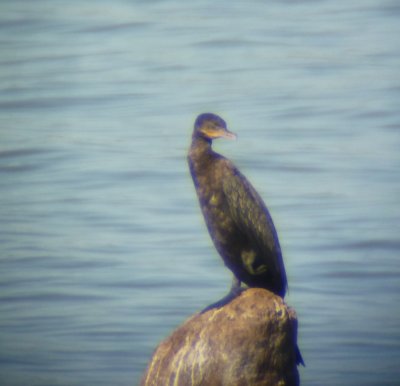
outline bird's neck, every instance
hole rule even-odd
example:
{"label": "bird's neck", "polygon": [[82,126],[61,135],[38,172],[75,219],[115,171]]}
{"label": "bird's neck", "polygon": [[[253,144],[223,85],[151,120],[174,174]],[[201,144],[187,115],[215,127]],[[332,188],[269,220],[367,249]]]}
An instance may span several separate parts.
{"label": "bird's neck", "polygon": [[191,145],[189,151],[188,155],[188,159],[190,170],[196,186],[198,186],[196,182],[198,178],[206,173],[213,164],[213,163],[218,156],[211,148],[211,141],[204,138],[198,137],[193,137]]}
{"label": "bird's neck", "polygon": [[203,159],[208,158],[213,154],[213,151],[211,145],[211,141],[201,137],[193,136],[192,141],[189,153],[189,157],[195,160]]}

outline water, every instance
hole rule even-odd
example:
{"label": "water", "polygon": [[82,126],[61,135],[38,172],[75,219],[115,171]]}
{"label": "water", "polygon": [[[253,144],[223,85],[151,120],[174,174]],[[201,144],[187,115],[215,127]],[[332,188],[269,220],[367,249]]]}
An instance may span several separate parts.
{"label": "water", "polygon": [[217,149],[234,160],[266,200],[278,228],[290,285],[287,302],[297,310],[300,323],[298,341],[308,367],[300,369],[303,385],[398,385],[400,358],[400,238],[400,102],[400,7],[397,1],[256,1],[242,4],[238,2],[130,1],[20,1],[1,1],[0,8],[0,385],[136,385],[156,344],[194,312],[224,295],[231,279],[212,246],[201,217],[185,159],[195,115],[208,110],[221,114],[239,137],[237,142],[216,143]]}

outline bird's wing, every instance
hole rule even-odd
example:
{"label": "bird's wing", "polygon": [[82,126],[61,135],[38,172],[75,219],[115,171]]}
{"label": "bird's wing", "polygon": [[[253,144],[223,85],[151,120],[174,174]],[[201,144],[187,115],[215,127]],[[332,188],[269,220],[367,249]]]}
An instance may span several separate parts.
{"label": "bird's wing", "polygon": [[250,183],[233,165],[229,165],[230,173],[226,173],[223,183],[223,189],[230,214],[241,231],[254,243],[258,246],[259,250],[265,252],[263,257],[268,260],[268,256],[277,256],[273,261],[266,261],[267,265],[272,267],[279,273],[285,289],[287,286],[287,281],[277,234],[271,217],[262,199]]}

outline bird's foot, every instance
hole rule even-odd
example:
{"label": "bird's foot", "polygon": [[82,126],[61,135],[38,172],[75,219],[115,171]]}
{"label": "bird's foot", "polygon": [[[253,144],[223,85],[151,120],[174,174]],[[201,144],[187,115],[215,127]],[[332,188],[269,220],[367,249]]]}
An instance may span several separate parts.
{"label": "bird's foot", "polygon": [[229,303],[242,293],[245,289],[246,288],[232,286],[232,287],[229,293],[224,297],[218,301],[209,305],[200,312],[204,313],[212,309],[217,309],[222,307]]}

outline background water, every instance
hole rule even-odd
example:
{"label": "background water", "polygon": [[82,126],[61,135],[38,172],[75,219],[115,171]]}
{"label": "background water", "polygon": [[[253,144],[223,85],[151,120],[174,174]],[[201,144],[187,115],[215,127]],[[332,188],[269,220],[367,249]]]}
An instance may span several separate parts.
{"label": "background water", "polygon": [[189,316],[226,293],[231,277],[214,250],[201,217],[185,158],[195,116],[208,110],[221,114],[239,137],[237,142],[217,142],[216,148],[235,161],[266,200],[279,231],[290,287],[287,302],[297,310],[299,318],[299,344],[308,367],[300,369],[303,385],[399,385],[400,373],[400,204],[400,5],[397,0],[315,1],[187,2],[179,0],[151,1],[1,1],[0,6],[0,385],[136,385],[155,346]]}

